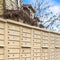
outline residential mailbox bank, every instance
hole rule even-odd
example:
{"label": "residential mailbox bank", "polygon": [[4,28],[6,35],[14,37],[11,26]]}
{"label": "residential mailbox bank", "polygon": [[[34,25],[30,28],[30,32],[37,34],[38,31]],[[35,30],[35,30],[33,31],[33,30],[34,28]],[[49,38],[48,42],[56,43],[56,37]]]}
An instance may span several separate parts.
{"label": "residential mailbox bank", "polygon": [[49,31],[48,31],[45,29],[40,28],[31,26],[18,22],[10,20],[0,18],[0,60],[60,60],[60,33]]}

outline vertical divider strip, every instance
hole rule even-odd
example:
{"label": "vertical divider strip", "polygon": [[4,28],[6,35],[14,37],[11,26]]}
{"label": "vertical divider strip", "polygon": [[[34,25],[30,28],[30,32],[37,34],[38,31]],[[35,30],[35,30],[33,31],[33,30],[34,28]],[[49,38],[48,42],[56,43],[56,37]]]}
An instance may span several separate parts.
{"label": "vertical divider strip", "polygon": [[20,28],[20,60],[22,60],[22,49],[21,45],[22,35],[22,25]]}
{"label": "vertical divider strip", "polygon": [[9,23],[5,22],[5,60],[8,60],[8,24]]}
{"label": "vertical divider strip", "polygon": [[31,30],[31,60],[35,60],[33,58],[33,27]]}

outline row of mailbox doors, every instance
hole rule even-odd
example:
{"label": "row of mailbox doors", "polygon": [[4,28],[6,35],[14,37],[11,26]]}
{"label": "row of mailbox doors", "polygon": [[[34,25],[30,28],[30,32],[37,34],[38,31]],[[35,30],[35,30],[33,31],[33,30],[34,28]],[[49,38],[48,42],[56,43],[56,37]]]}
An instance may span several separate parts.
{"label": "row of mailbox doors", "polygon": [[[20,58],[23,60],[31,60],[31,49],[26,48],[22,48],[22,54],[19,49],[9,49],[8,54],[8,60],[20,60]],[[47,53],[47,49],[44,49],[43,52],[44,55],[42,57],[43,59],[41,60],[44,60],[48,59],[49,55],[48,57],[49,54]],[[4,48],[0,48],[0,60],[4,60]],[[58,60],[59,60],[60,56],[60,49],[56,49],[56,54],[54,51],[55,55],[54,56],[57,56],[53,58],[56,58]],[[35,58],[33,55],[34,60],[40,59],[40,56],[36,56],[39,54],[37,52]],[[53,57],[53,55],[54,54],[50,55]],[[20,56],[21,53],[21,58]],[[51,59],[53,59],[52,57]],[[34,54],[35,54],[35,53],[34,52]],[[44,59],[44,58],[45,58],[46,59]]]}

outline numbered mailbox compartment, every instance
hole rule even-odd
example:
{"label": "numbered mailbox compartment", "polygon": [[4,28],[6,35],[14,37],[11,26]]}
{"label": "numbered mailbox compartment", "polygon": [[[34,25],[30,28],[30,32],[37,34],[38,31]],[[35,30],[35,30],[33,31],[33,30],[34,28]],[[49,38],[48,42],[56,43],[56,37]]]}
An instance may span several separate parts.
{"label": "numbered mailbox compartment", "polygon": [[11,46],[19,46],[19,42],[17,41],[8,41],[8,45]]}
{"label": "numbered mailbox compartment", "polygon": [[0,40],[4,40],[4,35],[0,35]]}
{"label": "numbered mailbox compartment", "polygon": [[35,34],[33,35],[34,39],[40,39],[41,38],[40,35],[37,35]]}
{"label": "numbered mailbox compartment", "polygon": [[4,60],[4,48],[0,48],[0,60]]}
{"label": "numbered mailbox compartment", "polygon": [[29,42],[21,42],[21,46],[24,47],[31,47],[31,43]]}
{"label": "numbered mailbox compartment", "polygon": [[56,50],[55,59],[55,60],[59,60],[60,58],[60,49],[56,49],[55,52]]}
{"label": "numbered mailbox compartment", "polygon": [[39,39],[33,39],[33,42],[36,43],[40,43],[42,41]]}
{"label": "numbered mailbox compartment", "polygon": [[35,48],[33,50],[34,53],[41,53],[40,47],[39,49]]}
{"label": "numbered mailbox compartment", "polygon": [[4,29],[0,29],[0,35],[4,35]]}
{"label": "numbered mailbox compartment", "polygon": [[43,43],[42,46],[44,48],[48,48],[50,46],[46,43]]}
{"label": "numbered mailbox compartment", "polygon": [[17,25],[12,24],[8,24],[8,28],[9,30],[20,31],[20,27]]}
{"label": "numbered mailbox compartment", "polygon": [[39,43],[34,43],[33,46],[36,47],[40,47],[42,45]]}
{"label": "numbered mailbox compartment", "polygon": [[23,32],[22,35],[24,37],[30,38],[32,36],[30,35],[32,34]]}
{"label": "numbered mailbox compartment", "polygon": [[8,41],[8,48],[14,48],[15,49],[20,47],[19,42],[17,41]]}
{"label": "numbered mailbox compartment", "polygon": [[22,58],[22,60],[31,60],[31,58]]}
{"label": "numbered mailbox compartment", "polygon": [[4,45],[4,35],[0,35],[0,45]]}
{"label": "numbered mailbox compartment", "polygon": [[0,60],[4,60],[4,55],[0,55]]}
{"label": "numbered mailbox compartment", "polygon": [[31,29],[23,27],[22,30],[23,33],[31,33]]}
{"label": "numbered mailbox compartment", "polygon": [[48,48],[55,48],[55,44],[50,44],[50,47]]}
{"label": "numbered mailbox compartment", "polygon": [[20,41],[20,37],[16,36],[10,36],[9,34],[8,39],[10,41]]}
{"label": "numbered mailbox compartment", "polygon": [[41,58],[39,57],[34,57],[33,60],[41,60]]}
{"label": "numbered mailbox compartment", "polygon": [[[42,49],[42,60],[47,60],[49,59],[48,54],[48,49]],[[43,58],[44,58],[45,59],[43,59]]]}
{"label": "numbered mailbox compartment", "polygon": [[30,58],[31,54],[24,53],[26,54],[22,54],[22,57],[29,58]]}
{"label": "numbered mailbox compartment", "polygon": [[26,38],[22,38],[22,42],[31,42],[31,39],[29,38],[24,37]]}
{"label": "numbered mailbox compartment", "polygon": [[10,60],[21,60],[18,58],[19,59],[14,58],[16,59],[7,59]]}
{"label": "numbered mailbox compartment", "polygon": [[41,35],[41,32],[37,30],[33,30],[34,35]]}
{"label": "numbered mailbox compartment", "polygon": [[0,23],[0,29],[4,29],[5,28],[5,24],[1,22]]}
{"label": "numbered mailbox compartment", "polygon": [[16,31],[8,30],[8,34],[14,36],[19,36],[20,34],[20,32]]}
{"label": "numbered mailbox compartment", "polygon": [[40,57],[40,53],[34,53],[33,56],[36,57]]}
{"label": "numbered mailbox compartment", "polygon": [[23,58],[27,59],[27,58],[31,59],[31,49],[29,48],[22,48],[22,51],[21,56],[23,60]]}
{"label": "numbered mailbox compartment", "polygon": [[4,41],[1,40],[0,43],[0,45],[4,45]]}
{"label": "numbered mailbox compartment", "polygon": [[42,34],[43,36],[48,37],[49,37],[49,32],[47,32],[43,31]]}
{"label": "numbered mailbox compartment", "polygon": [[27,53],[27,54],[31,54],[31,48],[22,48],[22,54]]}
{"label": "numbered mailbox compartment", "polygon": [[11,53],[18,54],[20,53],[20,49],[8,49],[8,53],[11,54]]}
{"label": "numbered mailbox compartment", "polygon": [[21,54],[8,54],[8,59],[19,59],[20,55]]}

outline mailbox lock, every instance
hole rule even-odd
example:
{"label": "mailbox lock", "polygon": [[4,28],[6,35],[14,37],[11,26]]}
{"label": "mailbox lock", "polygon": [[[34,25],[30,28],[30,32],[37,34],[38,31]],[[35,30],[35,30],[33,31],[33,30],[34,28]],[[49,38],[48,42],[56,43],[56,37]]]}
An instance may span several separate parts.
{"label": "mailbox lock", "polygon": [[13,55],[14,57],[14,54]]}
{"label": "mailbox lock", "polygon": [[9,45],[9,42],[8,43]]}
{"label": "mailbox lock", "polygon": [[9,55],[8,56],[9,58]]}
{"label": "mailbox lock", "polygon": [[9,50],[8,51],[9,53]]}

